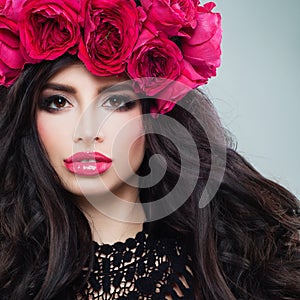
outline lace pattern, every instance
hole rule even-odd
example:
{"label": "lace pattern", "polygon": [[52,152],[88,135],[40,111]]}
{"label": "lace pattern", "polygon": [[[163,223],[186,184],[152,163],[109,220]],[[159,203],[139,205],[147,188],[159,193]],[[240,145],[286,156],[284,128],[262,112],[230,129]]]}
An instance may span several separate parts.
{"label": "lace pattern", "polygon": [[190,266],[191,262],[184,247],[177,240],[169,238],[160,239],[156,239],[147,233],[144,226],[143,231],[137,233],[136,237],[127,239],[125,242],[118,242],[112,245],[107,244],[101,245],[94,242],[94,258],[93,269],[88,281],[88,285],[80,293],[77,298],[81,300],[86,299],[120,300],[127,299],[133,300],[164,299],[172,300],[181,299],[194,300],[192,288],[192,274]]}

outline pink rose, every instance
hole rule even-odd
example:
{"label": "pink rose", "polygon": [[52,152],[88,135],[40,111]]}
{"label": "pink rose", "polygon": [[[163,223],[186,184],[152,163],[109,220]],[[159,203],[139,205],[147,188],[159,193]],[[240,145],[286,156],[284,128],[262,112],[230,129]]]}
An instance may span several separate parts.
{"label": "pink rose", "polygon": [[7,87],[13,83],[16,80],[24,66],[25,62],[20,50],[20,42],[17,30],[17,24],[13,21],[2,16],[0,16],[0,85],[3,85]]}
{"label": "pink rose", "polygon": [[79,17],[82,7],[82,1],[78,0],[28,0],[24,2],[23,8],[20,13],[20,20],[19,22],[21,42],[24,47],[24,56],[27,55],[34,60],[52,60],[60,56],[68,51],[74,55],[76,52],[75,45],[79,43],[80,35]]}
{"label": "pink rose", "polygon": [[187,80],[195,81],[200,84],[206,83],[209,78],[216,75],[216,68],[220,66],[220,62],[221,50],[220,46],[222,37],[221,22],[221,14],[210,12],[215,6],[215,4],[211,2],[201,7],[198,8],[197,25],[195,29],[187,29],[186,32],[189,37],[182,37],[182,51],[186,66],[185,70],[188,72],[185,75]]}
{"label": "pink rose", "polygon": [[134,0],[89,0],[86,11],[84,29],[84,38],[80,41],[78,57],[83,61],[89,71],[97,75],[106,76],[123,73],[126,67],[126,63],[133,49],[138,37],[139,31],[139,13]]}
{"label": "pink rose", "polygon": [[26,0],[0,0],[0,13],[12,20],[17,22],[19,19],[20,11],[22,10],[23,4]]}
{"label": "pink rose", "polygon": [[195,28],[196,24],[197,0],[172,0],[174,1],[166,0],[141,0],[141,3],[148,16],[145,26],[151,30],[152,24],[158,31],[162,31],[170,37],[173,36],[181,35],[180,30],[183,27],[188,27]]}
{"label": "pink rose", "polygon": [[156,105],[151,107],[151,113],[153,114],[157,113],[164,114],[173,109],[176,103],[183,98],[186,94],[199,85],[193,77],[194,74],[187,70],[185,65],[181,74],[177,79],[171,81],[169,80],[165,81],[170,83],[163,89],[155,95],[156,99]]}
{"label": "pink rose", "polygon": [[162,34],[155,35],[145,28],[144,28],[140,35],[133,52],[128,62],[127,73],[128,71],[129,76],[137,81],[140,89],[145,92],[149,96],[153,96],[162,91],[171,81],[176,80],[181,73],[184,64],[182,54],[177,45]]}
{"label": "pink rose", "polygon": [[155,105],[153,105],[150,107],[150,111],[151,115],[155,118],[157,118],[158,114],[165,114],[173,109],[175,105],[175,102],[163,100],[158,98],[156,98],[155,101]]}
{"label": "pink rose", "polygon": [[2,15],[3,10],[5,7],[7,0],[0,0],[0,12]]}

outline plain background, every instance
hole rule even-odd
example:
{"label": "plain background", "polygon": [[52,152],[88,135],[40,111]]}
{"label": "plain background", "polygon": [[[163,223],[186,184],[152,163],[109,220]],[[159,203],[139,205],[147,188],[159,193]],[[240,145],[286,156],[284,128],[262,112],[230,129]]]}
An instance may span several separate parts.
{"label": "plain background", "polygon": [[[225,127],[230,130],[237,142],[237,151],[241,154],[262,174],[284,186],[300,198],[300,180],[299,176],[300,164],[300,133],[300,24],[300,0],[294,0],[246,0],[214,0],[217,6],[214,10],[222,13],[223,40],[222,47],[222,65],[216,78],[211,79],[209,84],[204,89],[211,98],[219,113]],[[210,1],[201,1],[202,4]]]}

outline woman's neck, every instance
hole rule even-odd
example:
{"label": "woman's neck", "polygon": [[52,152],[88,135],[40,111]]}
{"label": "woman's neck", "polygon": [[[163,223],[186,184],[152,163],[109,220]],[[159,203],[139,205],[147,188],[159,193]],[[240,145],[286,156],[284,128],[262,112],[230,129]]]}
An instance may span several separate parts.
{"label": "woman's neck", "polygon": [[130,189],[121,194],[115,195],[111,193],[103,195],[95,195],[87,197],[79,197],[77,203],[80,208],[87,218],[91,228],[93,240],[100,244],[112,244],[119,241],[122,242],[131,237],[135,237],[137,233],[142,230],[145,219],[145,214],[139,198],[139,194],[137,189]]}

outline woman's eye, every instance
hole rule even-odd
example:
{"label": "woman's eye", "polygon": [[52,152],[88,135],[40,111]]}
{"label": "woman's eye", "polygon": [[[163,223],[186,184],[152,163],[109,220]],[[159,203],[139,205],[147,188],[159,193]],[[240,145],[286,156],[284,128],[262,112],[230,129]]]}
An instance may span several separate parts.
{"label": "woman's eye", "polygon": [[135,101],[132,100],[130,96],[118,95],[113,95],[109,97],[108,98],[102,105],[103,107],[112,109],[121,110],[127,110],[134,106],[135,105]]}
{"label": "woman's eye", "polygon": [[43,109],[50,111],[59,111],[72,106],[68,100],[65,97],[57,95],[54,95],[43,99],[42,100],[40,104],[40,108]]}

